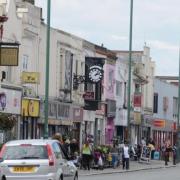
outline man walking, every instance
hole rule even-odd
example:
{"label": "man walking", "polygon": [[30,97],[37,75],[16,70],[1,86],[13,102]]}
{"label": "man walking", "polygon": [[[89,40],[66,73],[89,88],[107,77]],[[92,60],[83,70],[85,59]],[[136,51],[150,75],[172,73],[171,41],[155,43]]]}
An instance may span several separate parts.
{"label": "man walking", "polygon": [[130,157],[129,152],[129,148],[127,142],[125,142],[123,149],[123,169],[127,168],[125,169],[128,170],[129,168],[129,159]]}

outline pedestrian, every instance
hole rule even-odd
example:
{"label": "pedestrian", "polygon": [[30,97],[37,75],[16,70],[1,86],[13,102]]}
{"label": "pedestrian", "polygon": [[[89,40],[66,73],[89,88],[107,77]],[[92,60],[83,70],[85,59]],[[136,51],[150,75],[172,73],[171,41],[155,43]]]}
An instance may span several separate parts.
{"label": "pedestrian", "polygon": [[129,159],[130,157],[129,152],[129,148],[127,142],[125,142],[123,149],[123,169],[127,168],[125,169],[128,170],[129,168]]}
{"label": "pedestrian", "polygon": [[176,162],[177,150],[176,144],[175,143],[172,149],[173,155],[173,165],[176,165]]}
{"label": "pedestrian", "polygon": [[63,144],[62,135],[59,133],[55,133],[52,137],[52,139],[58,140],[61,144]]}
{"label": "pedestrian", "polygon": [[142,148],[144,146],[146,146],[146,142],[143,136],[141,140],[141,144]]}
{"label": "pedestrian", "polygon": [[71,156],[75,156],[73,155],[77,152],[79,152],[79,148],[78,143],[76,139],[72,139],[70,143],[70,150]]}
{"label": "pedestrian", "polygon": [[68,139],[66,139],[63,145],[65,151],[68,155],[69,158],[70,156],[70,140]]}
{"label": "pedestrian", "polygon": [[167,167],[169,160],[169,154],[172,149],[170,142],[170,141],[168,138],[165,143],[165,156],[164,154],[165,158],[165,164]]}
{"label": "pedestrian", "polygon": [[83,166],[86,171],[86,169],[90,170],[90,163],[92,155],[92,151],[91,146],[90,146],[88,141],[85,141],[87,142],[83,145],[82,150],[82,160]]}

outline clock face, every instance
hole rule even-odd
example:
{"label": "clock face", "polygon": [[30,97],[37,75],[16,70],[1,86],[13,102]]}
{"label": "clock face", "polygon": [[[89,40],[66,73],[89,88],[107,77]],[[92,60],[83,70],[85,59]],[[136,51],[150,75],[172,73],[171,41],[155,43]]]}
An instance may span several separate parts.
{"label": "clock face", "polygon": [[92,66],[91,68],[90,66],[89,74],[89,78],[92,82],[96,83],[100,81],[101,80],[103,76],[103,72],[102,67],[98,66]]}

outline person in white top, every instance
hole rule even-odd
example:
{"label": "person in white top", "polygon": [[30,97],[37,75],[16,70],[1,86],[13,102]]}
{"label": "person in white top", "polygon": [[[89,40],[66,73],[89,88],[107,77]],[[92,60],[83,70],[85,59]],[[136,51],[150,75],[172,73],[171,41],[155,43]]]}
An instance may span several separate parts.
{"label": "person in white top", "polygon": [[129,152],[129,148],[127,144],[126,142],[123,148],[123,169],[127,168],[125,169],[128,170],[129,168],[129,156],[130,158]]}

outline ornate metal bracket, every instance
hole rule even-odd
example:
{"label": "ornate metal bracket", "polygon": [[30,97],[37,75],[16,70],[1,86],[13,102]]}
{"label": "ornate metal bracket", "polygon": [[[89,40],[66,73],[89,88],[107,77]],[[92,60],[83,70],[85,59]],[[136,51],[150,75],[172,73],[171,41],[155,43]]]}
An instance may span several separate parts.
{"label": "ornate metal bracket", "polygon": [[76,90],[78,89],[79,84],[81,84],[85,82],[85,76],[83,75],[78,75],[74,74],[73,77],[73,89]]}

